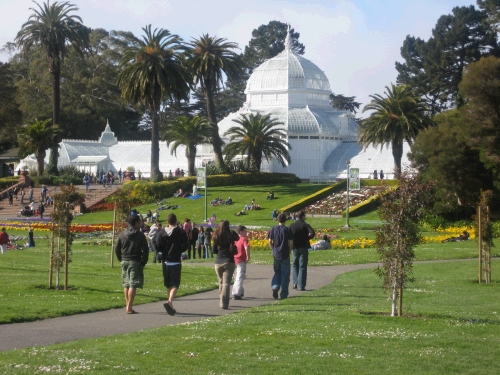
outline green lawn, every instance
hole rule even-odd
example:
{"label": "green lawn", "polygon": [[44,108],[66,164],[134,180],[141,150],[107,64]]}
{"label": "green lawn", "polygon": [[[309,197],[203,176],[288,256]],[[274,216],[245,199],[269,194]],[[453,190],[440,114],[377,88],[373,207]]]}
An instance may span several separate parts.
{"label": "green lawn", "polygon": [[[239,224],[255,226],[270,226],[274,224],[271,215],[274,208],[279,209],[304,197],[312,194],[328,186],[315,184],[284,184],[282,185],[260,185],[221,187],[209,188],[208,196],[208,218],[216,214],[217,220],[227,219],[233,224]],[[168,199],[168,204],[181,206],[174,210],[160,211],[160,219],[164,221],[168,213],[173,212],[177,215],[178,219],[183,220],[186,216],[196,223],[205,222],[205,198],[195,200],[173,197]],[[103,212],[83,215],[75,218],[74,223],[99,223],[112,222],[113,212]],[[262,210],[252,211],[247,211],[247,215],[237,217],[235,214],[243,209],[245,205],[249,205],[253,198],[255,203],[261,206]],[[211,200],[217,197],[224,199],[233,198],[234,205],[224,205],[213,207],[209,205]],[[157,208],[156,204],[135,207],[144,215],[149,208],[153,211]],[[275,199],[271,201],[265,200],[271,188],[275,193]],[[327,219],[322,222],[329,223]]]}
{"label": "green lawn", "polygon": [[[114,268],[110,268],[110,246],[83,246],[77,238],[73,247],[72,261],[69,265],[69,291],[48,290],[49,249],[48,240],[36,239],[37,247],[16,251],[9,251],[1,257],[0,274],[4,275],[0,295],[0,324],[35,320],[72,314],[124,307],[123,289],[121,285],[121,270],[119,262],[114,258]],[[204,267],[196,267],[186,264],[182,276],[182,287],[179,291],[178,296],[210,290],[217,287],[217,280],[212,268]],[[144,289],[139,289],[135,303],[139,304],[157,301],[166,298],[166,290],[163,286],[163,278],[160,264],[149,263],[145,269],[145,282]],[[64,273],[61,273],[61,286],[64,282]]]}
{"label": "green lawn", "polygon": [[[381,287],[381,281],[372,270],[358,271],[343,275],[327,287],[266,306],[251,309],[243,312],[181,325],[143,331],[131,334],[84,340],[42,348],[31,348],[0,353],[0,371],[7,374],[29,374],[45,372],[118,374],[127,373],[154,374],[280,374],[285,373],[306,374],[494,374],[498,372],[497,356],[500,349],[500,298],[500,282],[478,285],[476,261],[462,261],[453,263],[419,264],[414,267],[415,282],[405,290],[403,318],[392,318],[387,315],[390,305]],[[496,260],[493,267],[499,266]]]}

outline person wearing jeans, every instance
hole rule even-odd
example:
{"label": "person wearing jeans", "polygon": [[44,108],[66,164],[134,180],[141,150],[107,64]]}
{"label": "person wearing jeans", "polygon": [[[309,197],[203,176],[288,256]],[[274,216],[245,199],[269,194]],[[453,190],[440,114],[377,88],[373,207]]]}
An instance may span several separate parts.
{"label": "person wearing jeans", "polygon": [[286,219],[286,215],[282,214],[278,214],[278,225],[271,228],[268,235],[268,240],[273,252],[274,262],[274,275],[271,282],[273,299],[277,299],[281,288],[280,298],[283,299],[288,298],[290,277],[290,252],[293,246],[293,234],[290,228],[285,226]]}
{"label": "person wearing jeans", "polygon": [[298,220],[289,226],[293,234],[293,288],[295,289],[300,288],[300,290],[304,291],[306,286],[307,279],[308,249],[310,248],[310,244],[309,240],[315,236],[315,232],[310,225],[305,222],[305,212],[301,211],[298,215]]}
{"label": "person wearing jeans", "polygon": [[218,255],[216,256],[214,268],[219,280],[219,285],[220,307],[223,309],[228,309],[230,297],[230,286],[235,267],[234,255],[230,252],[231,245],[235,242],[239,240],[239,236],[235,232],[230,230],[229,220],[223,220],[218,226],[213,235],[214,245],[213,253]]}
{"label": "person wearing jeans", "polygon": [[240,225],[238,228],[238,233],[240,238],[235,244],[238,251],[237,255],[234,256],[236,266],[236,270],[235,281],[233,287],[232,295],[234,300],[241,300],[244,295],[244,291],[243,284],[245,277],[247,264],[250,259],[250,252],[249,243],[247,237],[247,230],[245,226]]}

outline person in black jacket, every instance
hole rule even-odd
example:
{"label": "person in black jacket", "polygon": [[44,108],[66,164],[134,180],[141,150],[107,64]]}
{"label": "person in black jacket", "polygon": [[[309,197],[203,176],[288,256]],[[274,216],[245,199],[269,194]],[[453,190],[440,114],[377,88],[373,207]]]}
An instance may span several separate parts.
{"label": "person in black jacket", "polygon": [[143,288],[144,278],[143,270],[148,261],[149,251],[148,245],[145,236],[140,229],[142,225],[142,218],[138,215],[134,215],[128,221],[129,227],[119,234],[115,249],[115,253],[122,266],[122,284],[124,288],[124,293],[126,301],[126,314],[133,314],[137,313],[132,309],[134,299],[136,294],[136,288]]}
{"label": "person in black jacket", "polygon": [[167,288],[168,301],[163,305],[169,315],[175,315],[176,311],[173,306],[173,300],[180,285],[181,277],[181,258],[182,254],[188,247],[187,237],[183,229],[177,226],[177,219],[175,214],[171,213],[167,216],[168,227],[163,227],[157,236],[156,246],[158,251],[162,253],[164,286]]}
{"label": "person in black jacket", "polygon": [[230,252],[231,244],[239,240],[239,235],[234,231],[230,229],[229,221],[224,220],[220,222],[213,235],[214,248],[213,253],[217,255],[214,268],[219,280],[219,285],[220,307],[223,309],[228,309],[230,297],[230,286],[235,268],[234,254]]}
{"label": "person in black jacket", "polygon": [[310,246],[309,240],[315,237],[315,232],[309,224],[305,223],[305,212],[301,211],[298,215],[297,221],[290,225],[293,235],[293,261],[292,265],[293,275],[293,288],[295,289],[300,288],[303,292],[305,289],[307,278],[308,253]]}

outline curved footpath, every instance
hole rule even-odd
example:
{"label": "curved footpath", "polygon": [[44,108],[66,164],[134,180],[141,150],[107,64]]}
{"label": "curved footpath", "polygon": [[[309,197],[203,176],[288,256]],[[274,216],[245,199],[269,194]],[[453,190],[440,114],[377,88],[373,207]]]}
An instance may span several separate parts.
{"label": "curved footpath", "polygon": [[[139,314],[127,315],[124,308],[88,313],[24,323],[4,324],[0,326],[0,351],[4,351],[35,346],[43,346],[89,338],[93,338],[133,332],[223,315],[274,302],[270,284],[273,273],[272,265],[254,265],[250,264],[247,269],[247,277],[244,284],[245,290],[245,299],[236,301],[230,300],[229,310],[224,310],[219,307],[219,301],[218,290],[215,290],[181,297],[173,301],[177,312],[175,316],[168,316],[163,307],[164,301],[133,306]],[[355,265],[308,267],[308,280],[305,292],[296,290],[290,288],[290,298],[322,287],[331,283],[338,275],[352,271],[377,267],[377,263]],[[204,263],[199,266],[212,266],[212,264]]]}

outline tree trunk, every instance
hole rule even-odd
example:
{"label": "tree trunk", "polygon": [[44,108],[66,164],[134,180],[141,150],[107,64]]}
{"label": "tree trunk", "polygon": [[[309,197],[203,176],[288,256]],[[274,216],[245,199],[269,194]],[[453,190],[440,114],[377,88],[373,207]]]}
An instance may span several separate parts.
{"label": "tree trunk", "polygon": [[185,155],[188,162],[188,176],[196,176],[195,169],[196,147],[196,145],[186,145],[186,150]]}
{"label": "tree trunk", "polygon": [[36,156],[38,166],[38,170],[39,176],[42,176],[44,172],[44,166],[45,152],[38,154]]}
{"label": "tree trunk", "polygon": [[207,115],[213,129],[212,140],[212,146],[213,146],[216,164],[220,167],[224,169],[225,167],[224,161],[222,153],[222,148],[223,142],[219,134],[219,132],[216,114],[214,100],[214,90],[212,82],[208,79],[205,83],[205,92],[207,107]]}
{"label": "tree trunk", "polygon": [[[60,120],[60,69],[56,68],[52,73],[53,114],[52,125],[57,125],[61,127]],[[55,144],[51,151],[47,171],[49,174],[56,175],[58,174],[58,150],[59,136],[56,135],[53,140]]]}
{"label": "tree trunk", "polygon": [[394,161],[394,178],[399,180],[401,176],[401,163],[403,152],[403,144],[401,143],[396,142],[392,142],[392,150]]}
{"label": "tree trunk", "polygon": [[150,106],[152,119],[151,140],[151,161],[150,180],[154,182],[161,181],[162,177],[159,168],[159,130],[158,115],[156,109],[154,105]]}
{"label": "tree trunk", "polygon": [[391,315],[393,317],[397,316],[397,302],[398,298],[397,293],[397,288],[396,283],[394,283],[393,288],[392,302]]}

